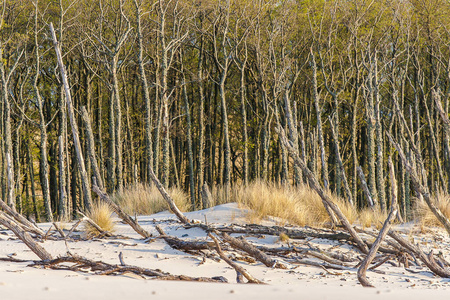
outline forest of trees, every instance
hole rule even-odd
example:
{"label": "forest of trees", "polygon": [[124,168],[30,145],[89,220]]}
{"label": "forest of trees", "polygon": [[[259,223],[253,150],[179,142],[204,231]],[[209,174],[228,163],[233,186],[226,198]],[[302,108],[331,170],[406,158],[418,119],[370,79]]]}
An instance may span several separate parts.
{"label": "forest of trees", "polygon": [[[395,166],[401,215],[407,219],[416,195],[413,183],[433,192],[450,190],[450,121],[448,117],[450,90],[450,2],[443,0],[276,0],[3,0],[1,7],[0,39],[1,135],[1,195],[7,204],[29,217],[68,218],[79,209],[89,208],[91,196],[83,192],[95,175],[110,194],[138,183],[151,184],[150,171],[154,172],[165,187],[177,186],[189,193],[194,208],[203,208],[200,192],[203,184],[223,186],[226,191],[254,180],[272,181],[293,186],[306,182],[301,169],[294,164],[276,129],[282,126],[293,147],[323,186],[359,207],[367,206],[367,195],[384,210],[389,208],[389,191],[387,181],[388,157],[392,156]],[[84,187],[68,115],[67,101],[50,30],[53,23],[67,74],[88,182]],[[406,167],[389,137],[398,145],[412,169]],[[365,194],[360,175],[364,175],[369,190]]]}

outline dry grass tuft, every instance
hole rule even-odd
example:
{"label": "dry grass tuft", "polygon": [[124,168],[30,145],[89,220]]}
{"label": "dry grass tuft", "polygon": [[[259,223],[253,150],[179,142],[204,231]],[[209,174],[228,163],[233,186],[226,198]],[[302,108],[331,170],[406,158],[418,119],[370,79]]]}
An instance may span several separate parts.
{"label": "dry grass tuft", "polygon": [[[250,222],[257,223],[270,216],[278,219],[280,224],[289,223],[302,226],[307,225],[322,226],[330,221],[321,199],[316,192],[307,186],[301,186],[295,187],[289,186],[285,186],[274,183],[260,181],[256,181],[246,186],[235,186],[230,192],[230,197],[229,202],[236,202],[243,207],[248,208],[250,211],[248,218]],[[342,211],[352,224],[357,218],[356,210],[343,200],[331,194],[330,195],[333,201],[338,204]],[[215,200],[215,205],[225,203],[224,190],[220,188],[213,187],[213,197]]]}
{"label": "dry grass tuft", "polygon": [[381,229],[384,223],[387,218],[388,214],[387,212],[383,211],[378,207],[376,208],[366,208],[359,212],[359,217],[358,217],[360,224],[363,228],[368,228],[373,226],[378,229]]}
{"label": "dry grass tuft", "polygon": [[[121,192],[116,192],[112,197],[115,202],[126,212],[131,215],[137,214],[140,215],[148,215],[170,209],[158,190],[154,185],[152,187],[142,184],[138,184],[126,188]],[[189,211],[191,205],[187,193],[178,188],[169,188],[168,192],[174,200],[175,203],[182,212]]]}
{"label": "dry grass tuft", "polygon": [[[421,227],[429,226],[433,226],[444,227],[442,225],[431,211],[425,201],[422,201],[416,198],[415,213],[414,211],[415,218],[419,220]],[[433,199],[435,204],[441,211],[446,217],[450,219],[450,195],[443,192],[439,192]]]}
{"label": "dry grass tuft", "polygon": [[[92,209],[87,215],[91,219],[103,230],[112,233],[114,230],[114,226],[115,224],[112,218],[113,211],[111,207],[103,202],[97,202],[93,204]],[[99,234],[98,230],[87,222],[84,222],[84,230],[87,236],[96,236]]]}

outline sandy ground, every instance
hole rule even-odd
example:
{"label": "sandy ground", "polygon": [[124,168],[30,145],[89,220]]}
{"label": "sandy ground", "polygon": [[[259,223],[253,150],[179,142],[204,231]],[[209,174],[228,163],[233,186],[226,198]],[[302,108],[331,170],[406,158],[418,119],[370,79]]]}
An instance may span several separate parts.
{"label": "sandy ground", "polygon": [[[146,280],[135,275],[105,276],[69,271],[41,269],[27,266],[29,263],[0,262],[0,299],[100,299],[138,299],[146,297],[158,299],[247,299],[252,296],[261,299],[274,299],[279,296],[285,299],[297,299],[302,296],[308,299],[347,299],[351,297],[366,299],[439,299],[447,299],[450,292],[450,279],[437,278],[425,268],[411,267],[411,272],[402,267],[385,264],[378,269],[385,274],[368,271],[367,276],[377,288],[362,288],[356,277],[356,269],[328,272],[316,267],[291,265],[288,270],[270,269],[259,263],[251,264],[238,262],[255,277],[264,281],[267,285],[236,284],[236,272],[225,263],[188,254],[172,249],[162,240],[158,239],[150,243],[146,243],[128,226],[118,221],[115,233],[129,238],[96,239],[85,241],[69,241],[66,248],[64,241],[45,241],[42,245],[54,256],[65,255],[66,251],[93,259],[115,264],[119,263],[118,255],[121,251],[127,264],[148,268],[157,269],[174,274],[202,277],[224,276],[230,283],[224,284]],[[146,230],[157,235],[154,225],[159,224],[167,234],[186,239],[195,238],[206,238],[206,234],[200,229],[182,229],[170,213],[165,212],[149,216],[138,217],[139,222]],[[235,204],[227,204],[203,211],[187,213],[188,219],[195,219],[220,224],[245,223],[245,211],[238,209]],[[21,259],[32,260],[38,259],[28,248],[9,231],[3,229],[0,233],[0,257],[10,256]],[[450,238],[441,230],[436,229],[426,235],[414,236],[414,242],[420,242],[425,251],[434,250],[436,254],[441,251],[446,259],[450,261]],[[344,254],[355,254],[349,246],[326,240],[316,239],[307,241],[308,245],[326,250],[338,248]],[[273,247],[279,247],[287,244],[274,236],[247,237],[252,243]],[[405,226],[398,229],[408,233],[412,226]],[[38,224],[42,229],[47,230],[51,224]],[[71,224],[62,225],[69,230]],[[83,235],[81,231],[74,235]],[[300,243],[307,243],[304,241],[294,241]]]}

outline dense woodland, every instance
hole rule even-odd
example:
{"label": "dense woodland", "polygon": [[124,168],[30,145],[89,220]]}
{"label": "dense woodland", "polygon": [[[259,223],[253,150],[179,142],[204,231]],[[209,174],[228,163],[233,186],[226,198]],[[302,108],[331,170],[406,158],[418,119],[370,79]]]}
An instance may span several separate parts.
{"label": "dense woodland", "polygon": [[[411,174],[421,186],[433,193],[450,190],[450,122],[448,117],[450,90],[450,2],[443,0],[392,0],[388,1],[342,0],[285,1],[205,0],[2,0],[0,25],[1,137],[1,196],[8,204],[29,217],[40,219],[67,218],[90,205],[92,175],[110,194],[139,182],[151,184],[150,171],[154,171],[164,186],[178,186],[188,191],[194,208],[203,208],[200,192],[203,184],[223,186],[226,191],[254,180],[272,181],[289,186],[307,182],[302,171],[292,160],[277,128],[283,128],[292,146],[323,186],[361,208],[371,202],[387,211],[390,205],[387,175],[388,157],[392,156],[395,166],[401,215],[407,220],[416,195]],[[86,172],[81,172],[68,115],[67,102],[50,30],[50,22],[54,26],[67,73]],[[399,158],[400,151],[405,155],[407,165]],[[367,184],[367,192],[362,188],[363,176]]]}

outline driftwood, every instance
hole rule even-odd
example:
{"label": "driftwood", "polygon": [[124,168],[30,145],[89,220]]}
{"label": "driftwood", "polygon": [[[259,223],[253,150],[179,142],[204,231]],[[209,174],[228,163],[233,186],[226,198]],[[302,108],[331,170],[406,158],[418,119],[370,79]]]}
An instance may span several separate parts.
{"label": "driftwood", "polygon": [[208,235],[214,242],[216,246],[216,250],[222,260],[223,260],[232,267],[234,268],[237,274],[238,282],[240,279],[240,275],[242,275],[247,279],[249,283],[252,283],[263,284],[263,282],[255,278],[246,270],[242,267],[241,267],[232,261],[225,255],[221,249],[219,242],[211,233],[208,233]]}
{"label": "driftwood", "polygon": [[182,240],[176,237],[168,236],[165,233],[159,225],[157,225],[156,228],[158,232],[159,232],[161,236],[169,246],[177,250],[188,251],[193,251],[206,250],[210,249],[214,247],[214,243],[209,242],[205,241],[190,241]]}
{"label": "driftwood", "polygon": [[213,229],[215,230],[231,234],[232,233],[250,234],[257,235],[267,235],[279,236],[283,233],[291,239],[300,239],[300,240],[312,238],[317,238],[335,240],[350,240],[351,236],[344,232],[338,232],[334,231],[329,233],[324,233],[324,230],[318,230],[311,228],[301,228],[291,229],[286,227],[276,226],[268,226],[253,224],[249,224],[245,225],[232,225],[224,227],[217,227]]}
{"label": "driftwood", "polygon": [[297,259],[295,260],[294,260],[290,263],[296,264],[312,266],[328,269],[345,270],[355,270],[351,267],[345,266],[326,262],[322,263],[314,261],[312,261],[304,259]]}
{"label": "driftwood", "polygon": [[432,272],[438,276],[445,278],[450,278],[450,269],[437,263],[432,252],[430,254],[426,255],[421,249],[417,244],[417,246],[413,245],[408,241],[400,236],[396,231],[390,230],[388,234],[398,242],[399,244],[412,253],[422,261]]}
{"label": "driftwood", "polygon": [[351,266],[347,263],[339,259],[337,259],[325,254],[318,251],[308,250],[304,251],[301,251],[300,253],[314,257],[331,264],[350,268]]}
{"label": "driftwood", "polygon": [[60,227],[54,222],[53,221],[53,225],[64,240],[65,238],[66,240],[66,236]]}
{"label": "driftwood", "polygon": [[226,233],[221,234],[222,239],[230,244],[234,248],[240,249],[240,250],[244,251],[257,260],[261,262],[265,265],[269,267],[274,268],[287,269],[287,267],[282,263],[275,260],[256,247],[252,245],[242,238],[239,239],[232,237]]}
{"label": "driftwood", "polygon": [[[351,235],[341,231],[310,228],[310,227],[291,229],[286,227],[276,226],[268,226],[253,224],[239,225],[234,224],[224,227],[214,227],[213,229],[220,232],[224,232],[230,234],[232,233],[254,235],[266,235],[279,236],[283,234],[287,235],[290,239],[297,239],[302,240],[316,238],[331,240],[342,241],[354,245],[354,241]],[[394,250],[386,247],[380,247],[378,251],[397,255],[400,251],[397,245],[393,245]],[[194,227],[200,227],[206,230],[212,230],[203,224],[195,224]],[[356,231],[370,235],[372,234],[355,227]],[[370,247],[372,246],[372,242],[365,239],[362,240]]]}
{"label": "driftwood", "polygon": [[102,192],[100,188],[99,188],[96,183],[94,179],[93,182],[92,188],[94,192],[98,195],[100,199],[110,206],[125,223],[129,225],[139,234],[143,237],[146,238],[151,237],[152,235],[142,228],[137,221],[133,219],[120,208],[117,204],[112,201],[106,193]]}
{"label": "driftwood", "polygon": [[[171,280],[195,281],[204,282],[226,282],[226,279],[222,277],[214,277],[210,278],[206,277],[193,277],[182,275],[174,275],[158,270],[149,269],[128,265],[116,265],[110,264],[100,261],[93,261],[83,257],[75,256],[68,256],[64,257],[59,257],[55,259],[43,261],[36,261],[29,266],[41,267],[59,270],[84,271],[89,270],[98,275],[118,275],[126,273],[133,273],[138,275],[150,277],[154,279]],[[68,263],[72,263],[72,266],[67,266]]]}
{"label": "driftwood", "polygon": [[36,243],[30,235],[26,231],[22,229],[20,225],[15,222],[14,220],[4,213],[5,212],[0,211],[0,224],[8,228],[34,252],[40,259],[45,260],[51,260],[52,258],[51,254],[46,251],[43,247]]}
{"label": "driftwood", "polygon": [[367,280],[366,273],[367,269],[374,258],[383,240],[386,236],[397,214],[397,185],[394,173],[394,168],[391,157],[389,157],[390,176],[391,182],[392,201],[391,206],[391,210],[384,224],[370,250],[368,254],[363,261],[357,273],[358,279],[361,284],[366,287],[375,287]]}
{"label": "driftwood", "polygon": [[69,231],[67,235],[65,236],[70,237],[73,232],[79,225],[82,221],[82,219],[79,219],[72,227]]}

